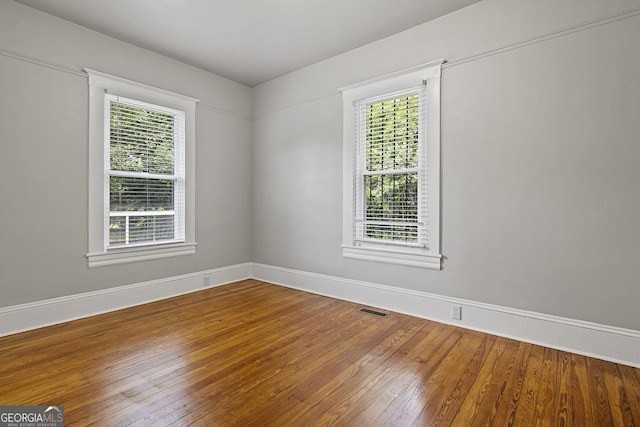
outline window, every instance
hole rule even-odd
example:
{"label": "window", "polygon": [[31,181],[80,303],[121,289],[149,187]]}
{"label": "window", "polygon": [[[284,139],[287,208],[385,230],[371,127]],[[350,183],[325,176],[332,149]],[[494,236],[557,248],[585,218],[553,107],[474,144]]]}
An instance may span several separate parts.
{"label": "window", "polygon": [[420,216],[426,209],[424,197],[420,197],[424,192],[424,175],[421,171],[421,141],[424,131],[420,117],[424,106],[421,97],[424,91],[421,86],[407,92],[391,94],[382,98],[365,99],[356,102],[356,147],[355,200],[354,239],[359,242],[373,242],[406,246],[421,245],[425,243],[425,223]]}
{"label": "window", "polygon": [[109,197],[108,248],[113,247],[184,241],[184,112],[106,94],[106,118],[109,122]]}
{"label": "window", "polygon": [[194,192],[195,104],[198,100],[86,69],[89,76],[90,95],[89,198],[89,267],[165,257],[195,253],[194,229]]}
{"label": "window", "polygon": [[344,103],[344,170],[343,255],[348,258],[376,261],[434,269],[441,269],[440,240],[440,77],[442,60],[342,89]]}

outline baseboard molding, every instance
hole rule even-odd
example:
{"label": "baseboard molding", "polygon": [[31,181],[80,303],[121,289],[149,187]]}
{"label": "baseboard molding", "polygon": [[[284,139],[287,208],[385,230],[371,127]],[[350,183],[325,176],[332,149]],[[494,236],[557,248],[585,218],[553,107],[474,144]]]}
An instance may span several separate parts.
{"label": "baseboard molding", "polygon": [[[366,282],[254,263],[245,263],[231,266],[113,288],[8,307],[0,308],[0,336],[8,335],[164,299],[205,289],[202,282],[205,276],[209,276],[209,288],[252,278],[287,287],[453,325],[640,368],[640,331],[633,330],[472,301]],[[462,320],[456,321],[450,318],[451,308],[454,304],[462,307]]]}
{"label": "baseboard molding", "polygon": [[[91,292],[13,306],[0,308],[0,337],[25,331],[52,325],[147,303],[251,278],[252,274],[252,263],[241,264],[182,275]],[[209,276],[209,286],[203,286],[205,276]]]}
{"label": "baseboard molding", "polygon": [[[266,282],[414,316],[548,347],[640,368],[640,331],[627,329],[511,308],[371,283],[259,264],[253,264],[252,270],[253,278]],[[454,304],[462,307],[462,321],[451,320],[451,308]]]}

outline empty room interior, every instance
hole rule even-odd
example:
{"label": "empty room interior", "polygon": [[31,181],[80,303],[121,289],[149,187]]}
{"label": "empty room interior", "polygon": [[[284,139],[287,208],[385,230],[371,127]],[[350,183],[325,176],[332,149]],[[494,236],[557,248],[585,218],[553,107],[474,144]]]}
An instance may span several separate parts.
{"label": "empty room interior", "polygon": [[0,200],[0,413],[23,406],[57,408],[66,425],[419,426],[517,425],[579,426],[640,425],[640,0],[310,0],[212,1],[0,0]]}

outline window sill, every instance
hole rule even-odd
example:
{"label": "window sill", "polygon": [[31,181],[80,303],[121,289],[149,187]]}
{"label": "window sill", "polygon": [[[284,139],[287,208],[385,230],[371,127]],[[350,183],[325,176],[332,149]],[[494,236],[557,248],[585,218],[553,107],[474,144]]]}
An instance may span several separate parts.
{"label": "window sill", "polygon": [[442,270],[442,255],[438,254],[429,253],[387,248],[378,246],[374,247],[350,246],[343,246],[343,255],[345,258],[393,264],[427,269],[438,270]]}
{"label": "window sill", "polygon": [[196,254],[196,243],[181,243],[179,244],[169,244],[153,246],[142,246],[138,247],[113,249],[106,252],[94,253],[87,254],[89,268],[105,266],[164,258],[171,257]]}

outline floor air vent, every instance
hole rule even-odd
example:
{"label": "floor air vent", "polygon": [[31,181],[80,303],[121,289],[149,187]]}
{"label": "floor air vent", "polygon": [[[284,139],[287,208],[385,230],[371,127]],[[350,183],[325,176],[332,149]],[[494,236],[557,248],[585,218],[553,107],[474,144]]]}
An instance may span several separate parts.
{"label": "floor air vent", "polygon": [[369,309],[363,308],[358,311],[365,313],[381,317],[387,317],[389,313],[385,313]]}

